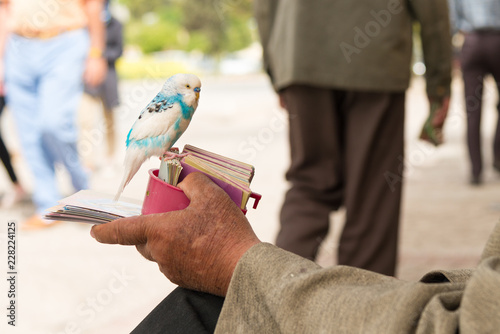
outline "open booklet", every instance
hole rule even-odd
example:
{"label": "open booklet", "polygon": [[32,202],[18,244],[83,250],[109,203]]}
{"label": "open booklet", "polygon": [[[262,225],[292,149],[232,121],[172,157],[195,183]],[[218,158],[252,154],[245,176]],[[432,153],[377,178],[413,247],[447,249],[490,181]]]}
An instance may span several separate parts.
{"label": "open booklet", "polygon": [[[171,188],[184,179],[191,172],[202,172],[223,189],[245,214],[249,198],[254,198],[253,208],[256,209],[261,196],[250,189],[250,185],[255,171],[254,166],[186,144],[182,152],[187,154],[183,159],[176,161],[162,159],[159,170],[151,176],[166,183]],[[89,190],[84,190],[59,201],[59,204],[51,208],[44,218],[52,220],[74,221],[92,223],[105,223],[120,218],[142,214],[146,205],[146,200],[144,203],[137,200],[122,198],[118,201],[113,201],[113,196]],[[148,201],[148,208],[152,202],[150,197],[152,193],[149,188],[151,184],[151,179],[145,194]],[[155,196],[162,196],[160,201],[169,201],[168,191]],[[170,200],[176,200],[173,196]]]}
{"label": "open booklet", "polygon": [[142,202],[137,200],[122,198],[118,201],[114,201],[113,197],[114,196],[90,190],[82,190],[74,194],[59,201],[59,205],[50,208],[44,218],[51,220],[72,221],[96,224],[109,222],[120,218],[129,217],[141,214]]}

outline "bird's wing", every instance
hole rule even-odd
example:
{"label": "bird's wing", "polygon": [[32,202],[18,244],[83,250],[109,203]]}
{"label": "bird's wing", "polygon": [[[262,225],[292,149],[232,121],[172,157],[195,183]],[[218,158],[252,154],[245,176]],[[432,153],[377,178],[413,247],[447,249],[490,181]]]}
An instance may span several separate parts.
{"label": "bird's wing", "polygon": [[131,141],[135,141],[147,138],[155,137],[166,134],[168,130],[181,116],[181,108],[179,104],[177,96],[166,97],[161,93],[158,94],[141,112],[138,118],[132,127],[127,137],[127,146]]}

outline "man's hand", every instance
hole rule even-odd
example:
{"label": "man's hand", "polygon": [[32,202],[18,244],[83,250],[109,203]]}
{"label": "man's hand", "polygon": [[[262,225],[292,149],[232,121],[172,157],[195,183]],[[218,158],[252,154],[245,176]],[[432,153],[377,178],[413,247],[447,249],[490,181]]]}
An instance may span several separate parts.
{"label": "man's hand", "polygon": [[83,3],[88,22],[88,28],[90,39],[90,45],[89,56],[87,60],[84,76],[84,82],[88,85],[94,87],[100,85],[104,80],[106,76],[108,68],[106,59],[100,55],[94,55],[96,51],[101,53],[105,50],[106,44],[106,32],[105,25],[102,19],[102,14],[104,7],[104,0],[84,0]]}
{"label": "man's hand", "polygon": [[444,125],[448,112],[449,108],[450,96],[446,96],[439,100],[434,99],[430,99],[430,104],[437,103],[438,107],[434,114],[434,116],[432,120],[432,125],[433,127],[442,129]]}
{"label": "man's hand", "polygon": [[191,173],[179,185],[191,202],[185,210],[127,218],[100,225],[93,226],[91,233],[99,242],[113,244],[134,245],[143,256],[158,263],[160,271],[174,283],[186,288],[211,293],[216,295],[225,296],[234,270],[238,261],[245,252],[254,245],[260,242],[254,233],[248,221],[240,210],[223,190],[201,173]]}
{"label": "man's hand", "polygon": [[419,138],[428,142],[436,146],[440,145],[444,142],[443,133],[443,129],[446,118],[448,113],[450,98],[449,96],[446,96],[442,98],[429,98],[430,108],[430,112],[428,117],[424,123],[422,128],[421,133]]}
{"label": "man's hand", "polygon": [[95,57],[89,57],[87,60],[84,75],[84,81],[88,86],[94,87],[100,85],[104,80],[107,74],[108,66],[107,68],[107,63],[105,59],[101,57],[93,58]]}

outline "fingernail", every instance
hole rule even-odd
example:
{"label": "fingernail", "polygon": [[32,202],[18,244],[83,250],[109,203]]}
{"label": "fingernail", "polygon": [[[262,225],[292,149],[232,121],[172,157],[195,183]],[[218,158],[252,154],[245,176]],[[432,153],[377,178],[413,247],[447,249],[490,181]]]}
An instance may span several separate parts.
{"label": "fingernail", "polygon": [[94,230],[93,232],[94,227],[93,225],[90,231],[90,233],[91,237],[95,239]]}

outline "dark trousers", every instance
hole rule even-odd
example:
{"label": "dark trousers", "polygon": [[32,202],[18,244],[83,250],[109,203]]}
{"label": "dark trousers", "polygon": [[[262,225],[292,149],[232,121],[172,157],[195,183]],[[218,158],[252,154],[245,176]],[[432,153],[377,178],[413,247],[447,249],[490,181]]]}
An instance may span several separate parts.
{"label": "dark trousers", "polygon": [[[483,92],[483,82],[486,75],[491,74],[496,82],[498,92],[500,81],[500,32],[477,31],[472,33],[466,34],[464,43],[461,54],[461,64],[464,83],[466,109],[467,115],[467,141],[472,175],[476,177],[480,176],[483,169],[481,143],[481,133],[480,129]],[[497,121],[493,145],[493,150],[494,160],[500,167],[500,123]],[[500,102],[497,108],[500,113]],[[490,94],[493,92],[485,92]]]}
{"label": "dark trousers", "polygon": [[163,300],[132,332],[132,334],[200,334],[213,333],[215,329],[223,304],[224,298],[205,293],[198,292],[181,288],[177,288]]}
{"label": "dark trousers", "polygon": [[352,92],[296,85],[286,89],[282,92],[289,113],[291,165],[286,175],[292,186],[286,194],[280,217],[281,227],[276,240],[276,245],[306,258],[314,260],[319,248],[329,229],[329,214],[343,205],[346,209],[346,222],[340,238],[338,253],[338,264],[354,266],[389,275],[395,275],[398,243],[398,235],[404,159],[404,93]]}
{"label": "dark trousers", "polygon": [[[17,183],[18,181],[17,177],[12,166],[11,161],[10,155],[7,149],[1,136],[1,131],[0,133],[0,158],[2,161],[10,178],[13,183]],[[0,96],[0,116],[5,106],[5,100],[3,96]]]}

